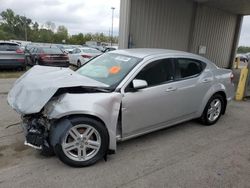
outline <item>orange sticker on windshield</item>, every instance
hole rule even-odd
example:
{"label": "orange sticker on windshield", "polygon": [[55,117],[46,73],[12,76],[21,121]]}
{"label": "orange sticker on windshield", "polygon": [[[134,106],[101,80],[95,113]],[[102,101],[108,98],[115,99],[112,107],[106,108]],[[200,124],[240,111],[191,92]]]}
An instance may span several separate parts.
{"label": "orange sticker on windshield", "polygon": [[121,67],[118,66],[114,66],[110,68],[109,71],[110,74],[116,74],[120,72],[121,68]]}

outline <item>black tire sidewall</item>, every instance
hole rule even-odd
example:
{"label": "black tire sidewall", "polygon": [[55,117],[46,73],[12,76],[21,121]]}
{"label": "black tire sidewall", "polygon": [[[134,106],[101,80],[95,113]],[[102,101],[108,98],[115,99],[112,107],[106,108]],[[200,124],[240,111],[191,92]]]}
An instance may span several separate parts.
{"label": "black tire sidewall", "polygon": [[[60,137],[60,143],[56,144],[54,150],[57,155],[61,161],[70,166],[75,167],[84,167],[89,166],[95,164],[95,163],[106,155],[108,148],[109,143],[109,139],[108,132],[105,126],[100,122],[94,119],[86,117],[75,117],[70,119],[72,126],[70,126],[66,129],[66,130]],[[62,147],[62,143],[65,136],[68,131],[73,126],[77,125],[80,124],[85,124],[89,125],[93,127],[99,132],[101,139],[101,146],[97,154],[92,158],[86,161],[75,161],[67,157],[64,153]]]}
{"label": "black tire sidewall", "polygon": [[81,67],[81,63],[78,59],[77,63],[77,67],[80,68]]}
{"label": "black tire sidewall", "polygon": [[[220,118],[222,114],[224,107],[225,109],[225,104],[224,100],[222,96],[218,94],[216,94],[212,96],[209,100],[205,108],[201,118],[202,123],[207,126],[214,125]],[[219,99],[221,103],[221,110],[219,115],[217,119],[213,121],[210,121],[207,116],[208,110],[212,101],[216,99]]]}

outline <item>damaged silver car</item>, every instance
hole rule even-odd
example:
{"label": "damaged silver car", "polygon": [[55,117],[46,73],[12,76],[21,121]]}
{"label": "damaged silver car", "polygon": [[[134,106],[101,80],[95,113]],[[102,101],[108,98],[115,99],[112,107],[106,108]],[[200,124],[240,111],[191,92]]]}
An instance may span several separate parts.
{"label": "damaged silver car", "polygon": [[91,165],[110,154],[115,152],[117,142],[122,141],[170,126],[185,121],[199,118],[202,123],[206,125],[215,124],[226,110],[227,102],[233,98],[234,94],[233,76],[231,70],[221,69],[205,58],[196,55],[183,52],[159,49],[129,49],[109,52],[91,60],[76,71],[65,68],[35,66],[18,79],[8,95],[8,102],[12,108],[21,114],[26,137],[25,144],[44,151],[53,152],[66,164],[77,167],[82,167]]}

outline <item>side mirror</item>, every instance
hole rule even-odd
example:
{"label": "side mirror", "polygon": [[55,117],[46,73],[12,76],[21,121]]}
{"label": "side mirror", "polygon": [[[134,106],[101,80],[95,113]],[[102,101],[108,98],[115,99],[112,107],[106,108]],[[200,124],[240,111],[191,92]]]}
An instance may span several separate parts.
{"label": "side mirror", "polygon": [[148,85],[148,84],[145,80],[135,79],[134,79],[132,83],[133,83],[133,88],[136,89],[142,89],[147,87]]}

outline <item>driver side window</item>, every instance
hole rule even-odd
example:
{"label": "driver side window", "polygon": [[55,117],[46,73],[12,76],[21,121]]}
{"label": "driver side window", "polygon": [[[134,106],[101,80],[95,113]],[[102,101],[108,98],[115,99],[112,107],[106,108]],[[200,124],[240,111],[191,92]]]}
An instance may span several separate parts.
{"label": "driver side window", "polygon": [[171,59],[163,59],[151,63],[145,66],[141,71],[136,77],[135,79],[145,80],[148,84],[148,87],[159,85],[173,80],[174,78],[173,64],[173,60]]}
{"label": "driver side window", "polygon": [[[163,84],[167,82],[175,80],[174,79],[174,63],[173,59],[169,59],[171,58],[167,59],[163,59],[152,62],[144,67],[138,74],[134,79],[138,79],[147,81],[148,87],[150,87]],[[134,90],[132,82],[126,87],[125,92],[129,92]]]}

